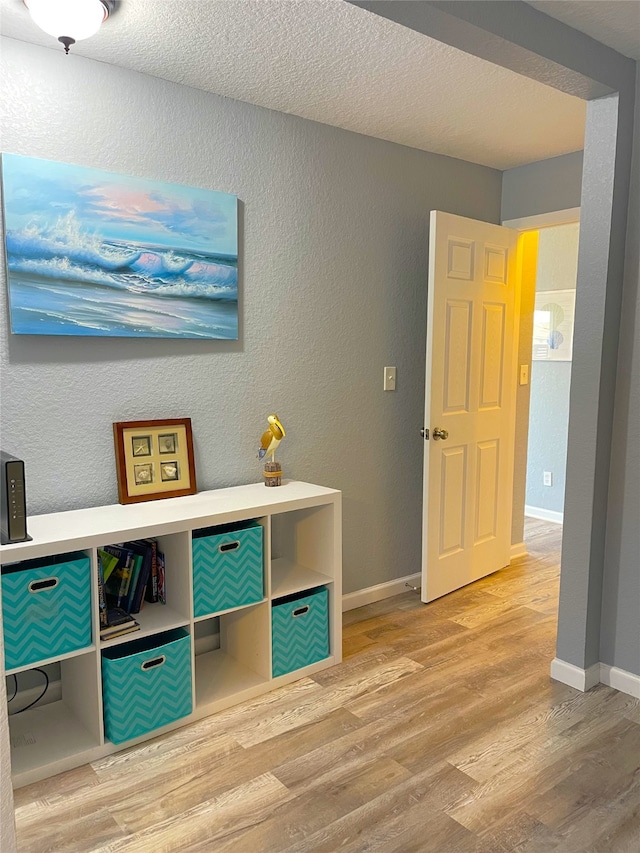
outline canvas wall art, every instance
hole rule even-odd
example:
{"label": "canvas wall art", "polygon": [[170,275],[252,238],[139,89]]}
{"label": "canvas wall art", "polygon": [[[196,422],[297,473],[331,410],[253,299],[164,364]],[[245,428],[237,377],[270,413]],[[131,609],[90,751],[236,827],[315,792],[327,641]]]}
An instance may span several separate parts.
{"label": "canvas wall art", "polygon": [[238,286],[237,197],[231,194],[121,175],[106,171],[10,154],[2,155],[2,172],[6,251],[11,329],[16,334],[212,339],[238,339]]}

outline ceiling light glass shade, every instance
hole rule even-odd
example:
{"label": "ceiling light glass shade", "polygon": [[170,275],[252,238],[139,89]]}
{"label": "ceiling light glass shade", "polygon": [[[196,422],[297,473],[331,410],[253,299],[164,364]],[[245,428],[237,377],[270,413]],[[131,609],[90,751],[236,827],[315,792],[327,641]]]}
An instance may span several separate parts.
{"label": "ceiling light glass shade", "polygon": [[56,38],[66,37],[76,41],[88,38],[96,33],[108,15],[108,7],[100,0],[24,0],[32,19],[43,31]]}

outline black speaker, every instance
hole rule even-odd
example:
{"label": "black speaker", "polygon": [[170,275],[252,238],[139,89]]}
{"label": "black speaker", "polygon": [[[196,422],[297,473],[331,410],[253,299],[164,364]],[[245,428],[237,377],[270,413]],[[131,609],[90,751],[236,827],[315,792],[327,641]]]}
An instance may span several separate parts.
{"label": "black speaker", "polygon": [[24,465],[23,461],[3,451],[0,451],[1,474],[0,493],[0,538],[1,544],[6,544],[30,540],[32,538],[27,535],[26,516],[26,499]]}

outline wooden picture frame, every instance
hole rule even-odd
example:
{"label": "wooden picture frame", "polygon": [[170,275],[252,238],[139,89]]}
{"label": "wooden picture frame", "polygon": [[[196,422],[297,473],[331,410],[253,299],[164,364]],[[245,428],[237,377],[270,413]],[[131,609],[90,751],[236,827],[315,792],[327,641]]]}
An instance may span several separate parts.
{"label": "wooden picture frame", "polygon": [[142,421],[114,422],[113,426],[119,503],[124,504],[188,495],[196,493],[196,483],[191,418]]}

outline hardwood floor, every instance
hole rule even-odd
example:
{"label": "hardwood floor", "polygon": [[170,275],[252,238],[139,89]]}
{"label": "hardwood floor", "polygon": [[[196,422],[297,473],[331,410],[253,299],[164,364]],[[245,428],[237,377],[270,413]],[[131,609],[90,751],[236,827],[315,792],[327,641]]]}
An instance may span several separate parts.
{"label": "hardwood floor", "polygon": [[19,850],[28,853],[80,851],[210,851],[214,853],[363,853],[367,851],[459,853],[639,853],[640,831],[640,702],[601,685],[584,695],[548,678],[555,647],[560,527],[542,522],[527,520],[528,555],[502,571],[425,607],[412,592],[343,614],[345,663],[268,695],[129,750],[15,792]]}

